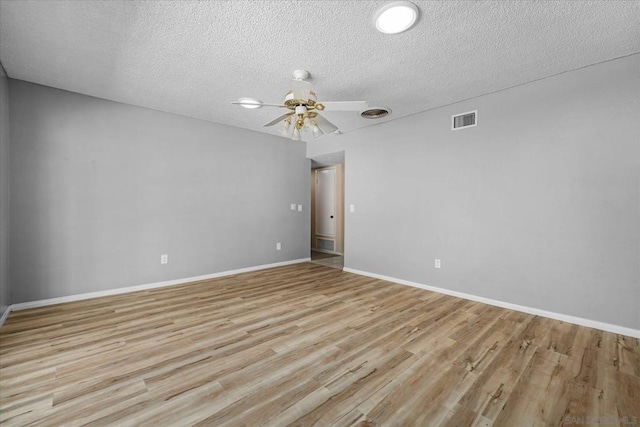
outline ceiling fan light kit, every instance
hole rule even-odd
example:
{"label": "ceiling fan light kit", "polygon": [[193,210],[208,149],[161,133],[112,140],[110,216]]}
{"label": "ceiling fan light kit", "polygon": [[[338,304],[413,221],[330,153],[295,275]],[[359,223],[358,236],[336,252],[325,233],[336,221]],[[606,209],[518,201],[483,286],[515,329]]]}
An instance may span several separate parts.
{"label": "ceiling fan light kit", "polygon": [[398,1],[387,4],[378,10],[375,16],[375,24],[377,29],[381,32],[387,34],[399,34],[411,28],[417,21],[419,14],[419,8],[414,4],[407,1]]}
{"label": "ceiling fan light kit", "polygon": [[278,132],[282,135],[297,141],[302,140],[302,132],[309,133],[313,138],[317,138],[326,133],[339,133],[338,128],[317,112],[323,111],[328,107],[329,111],[353,111],[360,112],[368,108],[368,104],[364,101],[356,101],[318,102],[316,95],[311,89],[311,84],[306,80],[309,76],[309,72],[305,70],[294,70],[293,75],[294,79],[291,83],[291,88],[285,97],[283,105],[275,104],[266,104],[254,98],[241,98],[231,103],[250,109],[266,106],[284,108],[290,110],[263,126],[266,127],[272,126],[279,123]]}

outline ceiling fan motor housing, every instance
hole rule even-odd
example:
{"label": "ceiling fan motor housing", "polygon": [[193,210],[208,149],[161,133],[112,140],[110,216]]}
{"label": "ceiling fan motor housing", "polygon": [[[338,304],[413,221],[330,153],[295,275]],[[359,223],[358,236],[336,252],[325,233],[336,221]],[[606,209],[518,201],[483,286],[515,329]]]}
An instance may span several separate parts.
{"label": "ceiling fan motor housing", "polygon": [[309,79],[309,72],[305,70],[294,70],[293,75],[294,79],[299,80],[306,80],[308,77]]}

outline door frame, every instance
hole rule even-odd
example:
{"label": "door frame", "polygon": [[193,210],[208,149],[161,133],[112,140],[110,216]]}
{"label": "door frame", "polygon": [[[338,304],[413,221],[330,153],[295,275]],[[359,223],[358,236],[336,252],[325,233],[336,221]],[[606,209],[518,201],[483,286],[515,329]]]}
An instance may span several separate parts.
{"label": "door frame", "polygon": [[[329,166],[311,169],[311,231],[311,249],[315,251],[340,255],[344,255],[344,164],[338,164]],[[335,169],[335,179],[334,204],[335,210],[334,214],[335,218],[335,236],[328,236],[316,234],[316,195],[317,171],[326,170],[329,169]],[[317,238],[320,238],[334,241],[334,251],[317,248]]]}

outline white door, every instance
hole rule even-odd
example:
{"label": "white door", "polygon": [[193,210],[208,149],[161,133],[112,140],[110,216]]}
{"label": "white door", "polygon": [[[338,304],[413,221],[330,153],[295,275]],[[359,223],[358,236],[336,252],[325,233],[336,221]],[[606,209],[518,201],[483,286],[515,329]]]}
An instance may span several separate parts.
{"label": "white door", "polygon": [[316,191],[315,210],[316,234],[328,236],[335,236],[335,188],[336,172],[335,168],[316,170]]}

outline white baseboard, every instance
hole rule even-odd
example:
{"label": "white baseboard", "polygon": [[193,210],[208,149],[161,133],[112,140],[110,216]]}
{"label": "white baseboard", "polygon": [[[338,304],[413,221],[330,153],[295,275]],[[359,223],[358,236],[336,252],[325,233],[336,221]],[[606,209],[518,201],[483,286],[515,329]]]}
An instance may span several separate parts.
{"label": "white baseboard", "polygon": [[548,311],[487,298],[431,286],[392,277],[382,275],[345,267],[343,271],[413,287],[427,290],[460,298],[483,303],[508,309],[558,320],[569,323],[575,324],[631,337],[640,338],[640,330],[583,318]]}
{"label": "white baseboard", "polygon": [[[204,280],[271,268],[294,264],[310,261],[310,257],[288,261],[256,266],[192,277],[127,287],[67,296],[13,304],[7,309],[6,316],[8,316],[8,312],[40,307],[57,304],[94,298],[121,294],[164,287]],[[5,318],[5,315],[3,315],[2,322]]]}
{"label": "white baseboard", "polygon": [[0,328],[3,326],[11,311],[12,311],[12,307],[8,305],[0,318]]}

